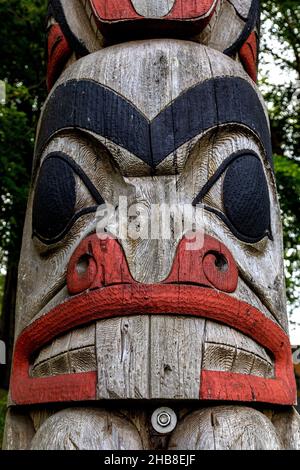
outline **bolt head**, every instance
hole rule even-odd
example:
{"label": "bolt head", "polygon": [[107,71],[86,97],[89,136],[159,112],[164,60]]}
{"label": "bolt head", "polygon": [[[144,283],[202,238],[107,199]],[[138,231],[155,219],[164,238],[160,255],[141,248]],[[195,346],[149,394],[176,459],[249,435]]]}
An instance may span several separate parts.
{"label": "bolt head", "polygon": [[159,434],[164,434],[172,432],[175,428],[177,424],[177,417],[175,413],[171,408],[164,407],[158,409],[153,412],[151,419],[152,425],[156,432],[161,433]]}

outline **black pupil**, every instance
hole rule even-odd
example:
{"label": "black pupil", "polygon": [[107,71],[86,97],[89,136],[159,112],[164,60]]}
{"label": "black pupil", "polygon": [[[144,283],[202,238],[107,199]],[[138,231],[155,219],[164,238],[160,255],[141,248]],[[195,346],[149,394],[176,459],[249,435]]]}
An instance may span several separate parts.
{"label": "black pupil", "polygon": [[270,203],[268,187],[262,164],[258,158],[250,154],[248,155],[243,155],[236,159],[229,167],[225,176],[223,190],[223,199],[225,211],[228,218],[233,225],[242,235],[255,239],[263,238],[270,227]]}
{"label": "black pupil", "polygon": [[64,230],[70,222],[75,213],[76,195],[76,185],[73,170],[66,162],[58,158],[49,158],[42,166],[37,183],[33,205],[33,230],[35,234],[43,239],[50,240],[59,236]]}

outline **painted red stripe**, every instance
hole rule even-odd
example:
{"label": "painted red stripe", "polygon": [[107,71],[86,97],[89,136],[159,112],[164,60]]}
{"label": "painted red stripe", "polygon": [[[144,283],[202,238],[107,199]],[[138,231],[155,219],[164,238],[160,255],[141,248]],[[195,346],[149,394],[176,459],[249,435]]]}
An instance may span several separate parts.
{"label": "painted red stripe", "polygon": [[63,70],[72,53],[71,49],[58,24],[52,25],[48,35],[48,53],[47,76],[47,86],[49,92],[53,86]]}
{"label": "painted red stripe", "polygon": [[19,405],[69,401],[80,401],[96,399],[96,373],[90,373],[67,375],[44,378],[30,378],[29,373],[30,359],[33,353],[60,334],[87,323],[101,319],[132,315],[178,315],[192,316],[211,319],[225,324],[242,332],[273,353],[275,360],[275,379],[264,379],[245,375],[203,371],[202,376],[203,381],[200,393],[200,399],[220,400],[253,401],[291,405],[295,403],[296,389],[289,338],[279,326],[255,308],[226,294],[220,293],[211,289],[184,285],[146,285],[134,284],[107,287],[82,294],[58,306],[26,328],[17,341],[14,355],[11,385],[12,400]]}
{"label": "painted red stripe", "polygon": [[247,40],[240,50],[239,55],[242,63],[245,69],[255,83],[257,80],[257,68],[258,40],[255,32],[252,32]]}
{"label": "painted red stripe", "polygon": [[201,379],[200,399],[207,400],[227,400],[249,402],[264,402],[272,404],[291,405],[295,404],[295,400],[293,397],[293,391],[289,388],[287,380],[281,378],[281,372],[276,379],[267,379],[260,377],[227,372],[202,370]]}

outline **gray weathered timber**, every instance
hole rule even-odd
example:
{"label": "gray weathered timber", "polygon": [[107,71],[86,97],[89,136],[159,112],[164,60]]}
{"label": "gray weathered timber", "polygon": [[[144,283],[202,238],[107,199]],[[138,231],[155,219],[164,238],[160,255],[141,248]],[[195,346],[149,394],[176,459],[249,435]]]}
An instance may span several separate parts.
{"label": "gray weathered timber", "polygon": [[251,408],[235,406],[218,406],[204,409],[187,416],[180,424],[172,436],[169,445],[169,449],[176,450],[280,450],[282,447],[281,443],[271,422],[261,413]]}
{"label": "gray weathered timber", "polygon": [[92,408],[74,408],[64,410],[55,414],[47,420],[44,423],[39,429],[31,443],[30,450],[142,450],[142,443],[136,428],[125,418],[100,409]]}

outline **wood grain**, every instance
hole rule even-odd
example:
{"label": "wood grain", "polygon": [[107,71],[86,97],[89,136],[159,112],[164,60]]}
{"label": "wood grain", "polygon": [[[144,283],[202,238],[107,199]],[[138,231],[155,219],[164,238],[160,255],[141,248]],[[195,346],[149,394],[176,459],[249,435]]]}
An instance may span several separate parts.
{"label": "wood grain", "polygon": [[142,450],[142,444],[138,433],[135,427],[126,419],[106,411],[95,408],[74,408],[64,410],[55,414],[46,420],[35,435],[30,447],[31,450]]}
{"label": "wood grain", "polygon": [[97,322],[96,331],[96,345],[98,374],[97,399],[147,399],[151,398],[149,392],[149,352],[150,319],[147,317],[134,317],[128,318],[124,318],[101,321]]}
{"label": "wood grain", "polygon": [[198,399],[200,386],[200,381],[202,362],[202,347],[205,328],[205,320],[199,320],[190,318],[160,317],[151,317],[150,358],[150,387],[152,399]]}
{"label": "wood grain", "polygon": [[33,423],[28,413],[22,411],[15,408],[9,408],[6,417],[3,445],[3,449],[8,450],[28,450],[30,447],[31,441],[34,436],[35,432]]}
{"label": "wood grain", "polygon": [[251,408],[234,406],[230,407],[222,406],[205,409],[195,412],[183,419],[172,436],[169,445],[169,449],[174,450],[279,450],[282,448],[280,440],[277,436],[275,429],[271,422],[261,413]]}
{"label": "wood grain", "polygon": [[276,431],[282,442],[285,450],[300,450],[300,416],[294,408],[290,408],[285,410],[274,410],[268,413],[269,416],[276,430]]}

